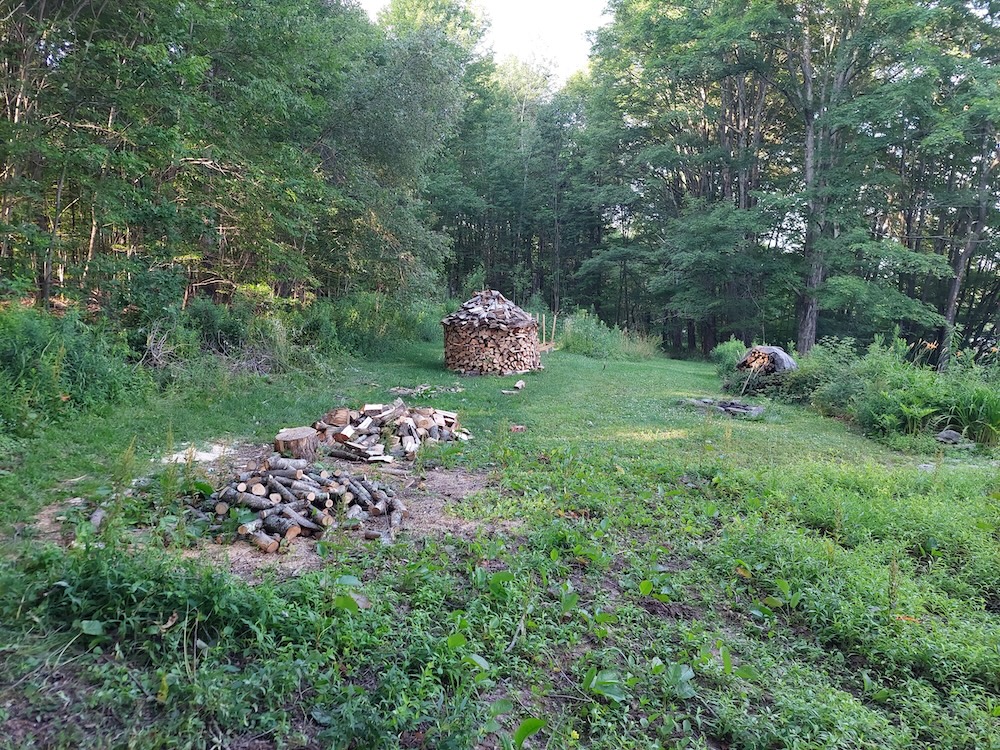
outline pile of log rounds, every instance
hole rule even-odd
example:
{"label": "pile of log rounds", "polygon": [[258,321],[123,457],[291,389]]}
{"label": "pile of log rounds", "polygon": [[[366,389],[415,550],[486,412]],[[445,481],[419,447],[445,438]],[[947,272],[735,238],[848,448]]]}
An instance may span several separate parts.
{"label": "pile of log rounds", "polygon": [[[327,471],[303,459],[288,459],[277,454],[237,475],[225,486],[211,496],[206,507],[199,510],[202,514],[214,513],[219,520],[231,517],[230,509],[236,509],[240,517],[237,535],[267,553],[277,552],[284,539],[286,544],[298,537],[320,536],[330,529],[351,528],[359,530],[365,538],[393,541],[408,513],[407,507],[390,486],[341,470]],[[380,517],[385,521],[381,531],[371,521]]]}
{"label": "pile of log rounds", "polygon": [[480,375],[491,374],[502,375],[519,374],[542,369],[539,351],[538,324],[530,315],[495,290],[483,290],[466,302],[455,312],[443,319],[445,346],[445,367],[465,375]]}
{"label": "pile of log rounds", "polygon": [[750,370],[758,374],[775,374],[798,369],[797,364],[782,348],[771,346],[756,346],[749,349],[736,366],[738,370]]}
{"label": "pile of log rounds", "polygon": [[390,404],[366,404],[359,409],[337,408],[330,411],[311,426],[282,430],[275,438],[274,448],[279,453],[309,460],[319,452],[340,459],[373,463],[390,463],[398,458],[413,460],[422,445],[429,444],[471,440],[471,434],[459,424],[457,413],[428,407],[409,407],[398,398]]}

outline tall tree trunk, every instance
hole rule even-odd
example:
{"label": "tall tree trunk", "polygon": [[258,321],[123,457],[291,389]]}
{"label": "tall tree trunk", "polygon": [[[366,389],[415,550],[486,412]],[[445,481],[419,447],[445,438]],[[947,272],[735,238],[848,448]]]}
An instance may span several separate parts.
{"label": "tall tree trunk", "polygon": [[984,135],[979,170],[979,176],[976,195],[977,203],[975,215],[969,223],[964,244],[953,260],[953,277],[949,284],[944,315],[945,325],[942,334],[937,367],[939,371],[945,371],[948,366],[954,341],[955,328],[960,294],[970,261],[982,242],[992,195],[989,189],[989,178],[996,169],[1000,160],[996,153],[991,156],[990,152],[996,149],[996,136],[992,133]]}

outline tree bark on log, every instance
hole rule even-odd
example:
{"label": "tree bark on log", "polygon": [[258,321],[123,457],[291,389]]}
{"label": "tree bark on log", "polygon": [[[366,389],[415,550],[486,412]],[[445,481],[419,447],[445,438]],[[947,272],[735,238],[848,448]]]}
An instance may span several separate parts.
{"label": "tree bark on log", "polygon": [[315,456],[318,445],[318,433],[313,427],[297,427],[283,430],[276,435],[274,442],[274,447],[277,452],[284,455],[290,455],[296,459],[312,460]]}

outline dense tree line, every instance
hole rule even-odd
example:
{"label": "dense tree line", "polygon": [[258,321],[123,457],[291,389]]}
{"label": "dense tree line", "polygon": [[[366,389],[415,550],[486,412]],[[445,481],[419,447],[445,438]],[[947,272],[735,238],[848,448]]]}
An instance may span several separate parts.
{"label": "dense tree line", "polygon": [[805,353],[821,335],[851,335],[864,339],[899,326],[907,337],[934,342],[944,365],[955,348],[995,346],[1000,289],[996,227],[1000,170],[997,7],[988,1],[842,0],[838,2],[611,0],[611,22],[596,34],[590,69],[556,91],[546,70],[515,61],[496,62],[480,48],[485,23],[462,0],[395,0],[375,25],[349,1],[327,0],[108,3],[7,0],[0,11],[4,98],[0,262],[9,288],[33,293],[42,305],[58,294],[117,309],[139,296],[207,294],[223,299],[244,288],[301,299],[367,290],[463,293],[484,283],[551,309],[591,308],[607,323],[662,335],[665,348],[707,351],[728,337],[789,342]]}
{"label": "dense tree line", "polygon": [[[591,75],[525,107],[513,96],[506,102],[508,138],[505,179],[508,192],[450,222],[451,232],[479,250],[454,258],[463,273],[475,257],[489,279],[519,286],[522,295],[542,292],[553,307],[569,302],[593,307],[610,324],[662,332],[667,347],[708,350],[729,336],[793,343],[804,353],[823,335],[871,336],[898,326],[912,339],[923,338],[940,347],[942,364],[956,345],[987,350],[995,344],[1000,284],[997,262],[998,139],[997,8],[987,3],[875,2],[661,2],[613,0],[613,21],[596,35]],[[474,127],[462,135],[464,154],[476,143]],[[468,174],[484,174],[482,159]],[[495,241],[507,247],[497,260]],[[963,341],[951,341],[957,324]]]}
{"label": "dense tree line", "polygon": [[79,297],[112,310],[138,297],[210,294],[226,300],[239,288],[265,287],[280,295],[341,294],[354,288],[389,290],[430,278],[446,247],[446,238],[429,228],[420,188],[426,166],[461,113],[461,81],[468,51],[436,23],[409,22],[403,6],[389,32],[380,29],[352,4],[317,0],[227,0],[187,3],[165,0],[52,2],[7,0],[0,8],[3,98],[0,218],[3,231],[0,258],[8,288],[32,292],[43,305],[55,295]]}

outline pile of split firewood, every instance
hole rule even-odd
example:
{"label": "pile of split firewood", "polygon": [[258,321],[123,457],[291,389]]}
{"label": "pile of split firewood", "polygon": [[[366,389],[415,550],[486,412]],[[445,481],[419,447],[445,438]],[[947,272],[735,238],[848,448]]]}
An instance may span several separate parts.
{"label": "pile of split firewood", "polygon": [[276,435],[274,449],[280,453],[311,460],[319,451],[336,458],[354,461],[391,463],[397,458],[414,459],[422,444],[471,440],[471,434],[459,425],[457,413],[426,407],[409,407],[399,398],[391,404],[367,404],[357,411],[343,407],[332,410],[310,427],[289,428]]}
{"label": "pile of split firewood", "polygon": [[533,317],[495,290],[483,290],[462,305],[459,309],[442,320],[445,340],[445,366],[450,370],[470,375],[526,373],[541,368],[538,335],[538,322]]}
{"label": "pile of split firewood", "polygon": [[754,373],[765,374],[776,374],[794,370],[798,367],[794,359],[781,348],[773,346],[755,346],[748,350],[736,366],[738,370],[749,370]]}
{"label": "pile of split firewood", "polygon": [[283,540],[290,541],[300,536],[318,536],[332,528],[358,528],[366,538],[393,541],[408,513],[407,507],[390,486],[344,471],[326,471],[304,459],[288,459],[275,454],[258,466],[236,476],[228,485],[212,495],[205,510],[225,518],[233,507],[245,514],[254,514],[239,525],[237,534],[267,553],[277,552]]}

